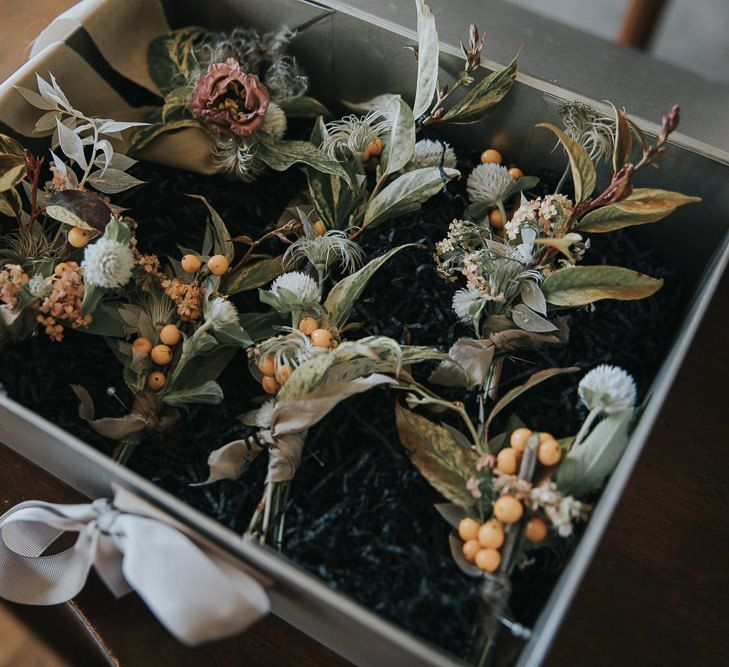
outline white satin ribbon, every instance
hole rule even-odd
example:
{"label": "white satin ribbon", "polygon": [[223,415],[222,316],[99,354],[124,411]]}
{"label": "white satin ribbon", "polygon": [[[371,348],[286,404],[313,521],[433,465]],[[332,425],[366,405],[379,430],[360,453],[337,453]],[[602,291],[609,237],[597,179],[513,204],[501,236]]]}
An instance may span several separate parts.
{"label": "white satin ribbon", "polygon": [[[164,626],[180,641],[191,646],[232,635],[245,629],[269,611],[269,599],[261,583],[224,558],[223,553],[180,523],[121,487],[115,487],[114,501],[99,499],[90,504],[66,505],[34,501],[20,503],[0,517],[0,597],[13,602],[36,605],[51,605],[68,601],[82,590],[92,565],[117,598],[135,589]],[[42,556],[44,552],[63,532],[79,532],[77,541],[72,548],[57,554]]]}

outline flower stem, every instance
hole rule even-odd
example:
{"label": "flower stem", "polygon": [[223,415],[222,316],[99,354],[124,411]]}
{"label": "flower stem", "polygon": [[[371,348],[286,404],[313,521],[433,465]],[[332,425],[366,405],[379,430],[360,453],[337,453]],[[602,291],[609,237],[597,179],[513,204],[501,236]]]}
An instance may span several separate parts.
{"label": "flower stem", "polygon": [[594,421],[598,417],[601,412],[601,408],[593,408],[588,415],[573,442],[572,449],[579,445],[583,441]]}

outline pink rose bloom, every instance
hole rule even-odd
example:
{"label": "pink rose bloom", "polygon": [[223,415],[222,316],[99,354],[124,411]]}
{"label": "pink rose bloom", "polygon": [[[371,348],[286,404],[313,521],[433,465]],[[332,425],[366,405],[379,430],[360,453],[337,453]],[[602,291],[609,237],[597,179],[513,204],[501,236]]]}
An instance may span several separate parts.
{"label": "pink rose bloom", "polygon": [[245,73],[234,59],[229,58],[225,63],[211,64],[205,75],[199,79],[194,89],[189,109],[218,135],[250,136],[262,125],[269,103],[269,93],[267,88],[255,74]]}

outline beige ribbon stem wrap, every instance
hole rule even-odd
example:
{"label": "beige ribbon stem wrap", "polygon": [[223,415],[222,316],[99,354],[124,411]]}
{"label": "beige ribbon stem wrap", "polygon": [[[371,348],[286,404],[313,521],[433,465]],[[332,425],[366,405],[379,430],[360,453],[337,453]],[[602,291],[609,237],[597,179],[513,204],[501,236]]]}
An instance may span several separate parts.
{"label": "beige ribbon stem wrap", "polygon": [[[269,599],[261,583],[229,562],[216,547],[196,536],[194,532],[123,488],[116,486],[114,500],[100,499],[89,504],[69,505],[32,501],[22,502],[0,517],[0,597],[13,602],[35,605],[52,605],[69,601],[82,590],[92,566],[117,598],[135,589],[163,625],[180,641],[190,646],[236,634],[250,626],[270,610]],[[42,555],[63,532],[78,532],[78,538],[74,546],[60,554]]]}

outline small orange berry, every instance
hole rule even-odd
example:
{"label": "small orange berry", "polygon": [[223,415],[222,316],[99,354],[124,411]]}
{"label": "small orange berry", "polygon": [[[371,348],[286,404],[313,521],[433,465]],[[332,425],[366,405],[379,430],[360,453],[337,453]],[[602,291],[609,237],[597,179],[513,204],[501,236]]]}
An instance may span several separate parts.
{"label": "small orange berry", "polygon": [[527,428],[522,427],[514,430],[511,435],[510,440],[510,444],[512,448],[521,453],[525,452],[527,442],[534,432]]}
{"label": "small orange berry", "polygon": [[322,236],[326,233],[326,229],[321,219],[317,219],[313,225],[313,228],[315,232],[318,236]]}
{"label": "small orange berry", "polygon": [[501,164],[503,159],[501,153],[493,148],[490,148],[483,151],[480,157],[481,164],[493,163],[497,164]]}
{"label": "small orange berry", "polygon": [[262,380],[262,386],[264,390],[267,394],[272,395],[276,394],[280,390],[280,385],[277,380],[273,377],[265,375]]}
{"label": "small orange berry", "polygon": [[521,502],[511,495],[503,495],[494,502],[493,513],[496,518],[504,523],[513,523],[519,520],[523,514],[523,506]]}
{"label": "small orange berry", "polygon": [[518,180],[521,178],[523,178],[524,174],[521,169],[520,169],[516,167],[509,168],[509,172],[514,180]]}
{"label": "small orange berry", "polygon": [[499,209],[495,209],[490,212],[489,217],[489,223],[492,228],[499,230],[504,227],[504,220],[502,215]]}
{"label": "small orange berry", "polygon": [[548,441],[552,441],[556,439],[554,437],[552,434],[545,432],[540,432],[538,433],[539,439],[539,444],[541,444]]}
{"label": "small orange berry", "polygon": [[175,324],[168,324],[163,327],[160,332],[160,341],[166,345],[173,346],[177,344],[181,338],[181,334],[178,328]]}
{"label": "small orange berry", "polygon": [[319,323],[313,317],[307,316],[300,321],[299,326],[299,330],[307,336],[312,334],[315,330],[319,329]]}
{"label": "small orange berry", "polygon": [[225,256],[221,255],[214,255],[207,261],[207,266],[211,274],[218,276],[222,276],[227,272],[229,267],[229,263]]}
{"label": "small orange berry", "polygon": [[158,371],[154,371],[148,374],[147,383],[150,389],[156,392],[164,388],[166,384],[166,378],[163,372]]}
{"label": "small orange berry", "polygon": [[276,370],[275,375],[276,380],[283,386],[287,382],[290,377],[293,370],[291,366],[287,364],[280,364]]}
{"label": "small orange berry", "polygon": [[465,558],[468,562],[473,563],[475,559],[477,552],[482,548],[477,540],[469,540],[463,543],[462,552]]}
{"label": "small orange berry", "polygon": [[151,351],[151,357],[154,363],[161,365],[168,365],[172,360],[173,354],[171,348],[164,344],[160,344],[153,347]]}
{"label": "small orange berry", "polygon": [[273,355],[266,355],[258,360],[258,367],[261,372],[262,373],[267,376],[272,377],[275,375],[276,369],[275,360]]}
{"label": "small orange berry", "polygon": [[137,337],[132,344],[133,350],[141,355],[146,356],[151,352],[153,346],[150,340],[144,337]]}
{"label": "small orange berry", "polygon": [[495,572],[499,567],[501,560],[501,555],[496,549],[490,548],[482,549],[477,552],[475,558],[475,563],[478,568],[489,573]]}
{"label": "small orange berry", "polygon": [[60,277],[69,267],[67,263],[63,262],[62,262],[55,266],[54,270],[54,274],[56,277]]}
{"label": "small orange berry", "polygon": [[370,153],[370,155],[375,157],[379,157],[382,151],[383,145],[382,139],[378,137],[372,142],[368,145],[366,151]]}
{"label": "small orange berry", "polygon": [[533,517],[527,522],[524,533],[525,537],[532,542],[540,542],[546,537],[548,530],[546,523],[541,519],[537,517]]}
{"label": "small orange berry", "polygon": [[367,149],[358,155],[361,162],[365,163],[368,162],[371,156],[369,151]]}
{"label": "small orange berry", "polygon": [[76,227],[72,227],[68,233],[68,243],[75,248],[83,248],[91,241],[91,234],[89,231]]}
{"label": "small orange berry", "polygon": [[325,348],[331,348],[332,344],[332,338],[330,332],[326,329],[319,328],[315,330],[310,334],[312,342],[316,347]]}
{"label": "small orange berry", "polygon": [[496,465],[499,471],[505,474],[509,474],[511,475],[516,473],[519,465],[519,453],[514,449],[510,447],[506,447],[499,451],[496,461]]}
{"label": "small orange berry", "polygon": [[478,536],[478,542],[482,548],[490,548],[497,549],[501,547],[505,538],[503,524],[496,519],[490,519],[479,529]]}
{"label": "small orange berry", "polygon": [[482,525],[471,517],[465,517],[458,523],[458,533],[460,538],[465,542],[477,539],[479,529]]}
{"label": "small orange berry", "polygon": [[549,466],[554,465],[560,461],[562,453],[559,445],[555,439],[547,439],[538,446],[537,455],[538,460],[542,465]]}
{"label": "small orange berry", "polygon": [[199,257],[195,255],[191,254],[187,254],[182,257],[181,262],[182,269],[187,273],[194,273],[198,271],[201,267],[202,263]]}

